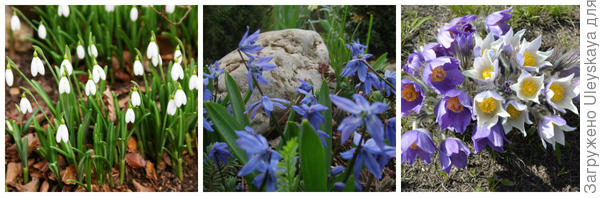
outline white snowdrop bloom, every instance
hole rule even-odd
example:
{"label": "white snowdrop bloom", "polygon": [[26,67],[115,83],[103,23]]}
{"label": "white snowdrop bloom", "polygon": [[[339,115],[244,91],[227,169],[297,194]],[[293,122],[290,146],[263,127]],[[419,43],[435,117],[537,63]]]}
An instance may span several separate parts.
{"label": "white snowdrop bloom", "polygon": [[22,113],[25,114],[29,113],[33,113],[32,107],[30,102],[25,95],[25,93],[23,93],[21,99],[19,107]]}
{"label": "white snowdrop bloom", "polygon": [[130,11],[130,17],[131,21],[135,22],[137,20],[138,16],[138,11],[136,7],[133,7]]}
{"label": "white snowdrop bloom", "polygon": [[134,86],[133,92],[132,90],[131,100],[131,104],[135,107],[140,106],[141,101],[140,96],[136,88]]}
{"label": "white snowdrop bloom", "polygon": [[191,76],[188,83],[189,89],[190,90],[194,90],[194,89],[198,90],[200,87],[200,81],[197,75],[195,74]]}
{"label": "white snowdrop bloom", "polygon": [[12,70],[11,70],[9,65],[8,64],[5,72],[5,75],[6,83],[10,88],[13,84],[13,74]]}
{"label": "white snowdrop bloom", "polygon": [[167,113],[170,115],[174,115],[176,112],[177,107],[176,106],[175,102],[172,97],[168,102],[167,109]]}
{"label": "white snowdrop bloom", "polygon": [[476,33],[475,38],[475,46],[473,50],[475,57],[482,57],[487,51],[492,50],[493,54],[492,52],[493,57],[496,55],[496,51],[492,48],[492,43],[495,41],[494,38],[493,34],[489,34],[483,39],[478,35]]}
{"label": "white snowdrop bloom", "polygon": [[98,55],[98,51],[95,45],[96,44],[90,44],[92,45],[88,46],[88,53],[91,57],[96,58]]}
{"label": "white snowdrop bloom", "polygon": [[81,42],[78,42],[78,46],[76,48],[76,53],[78,57],[80,60],[85,58],[85,50],[83,46],[82,47]]}
{"label": "white snowdrop bloom", "polygon": [[31,72],[33,77],[37,76],[37,74],[44,75],[45,75],[45,69],[42,61],[38,56],[37,52],[35,51],[34,50],[33,60],[32,58],[31,67]]}
{"label": "white snowdrop bloom", "polygon": [[187,99],[185,94],[183,90],[182,90],[180,86],[176,92],[174,97],[175,103],[177,107],[181,107],[181,105],[185,105],[187,103]]}
{"label": "white snowdrop bloom", "polygon": [[73,70],[72,65],[70,61],[66,55],[65,56],[63,60],[59,69],[60,74],[58,75],[61,75],[65,73],[66,70],[67,74],[67,75],[71,75]]}
{"label": "white snowdrop bloom", "polygon": [[175,81],[179,80],[177,79],[182,79],[184,78],[184,74],[183,69],[180,63],[179,62],[175,62],[172,66],[171,71],[171,78]]}
{"label": "white snowdrop bloom", "polygon": [[47,35],[46,29],[44,25],[45,24],[40,23],[40,25],[38,27],[38,37],[42,39],[45,39],[46,37],[46,33]]}
{"label": "white snowdrop bloom", "polygon": [[475,105],[474,104],[475,110],[475,114],[477,118],[477,126],[484,126],[489,129],[498,123],[499,117],[503,117],[505,118],[511,116],[503,109],[502,105],[504,101],[504,98],[494,91],[488,90],[478,94],[474,97]]}
{"label": "white snowdrop bloom", "polygon": [[155,40],[155,39],[154,35],[153,35],[149,44],[148,45],[146,52],[146,56],[147,58],[152,60],[152,64],[156,67],[158,65],[160,57],[158,46]]}
{"label": "white snowdrop bloom", "polygon": [[175,9],[175,5],[166,5],[165,7],[165,11],[169,14],[173,13]]}
{"label": "white snowdrop bloom", "polygon": [[512,84],[510,87],[513,91],[517,93],[517,97],[522,100],[527,101],[532,101],[539,104],[539,95],[544,88],[543,79],[544,81],[544,75],[540,76],[533,76],[526,71],[522,70],[516,84]]}
{"label": "white snowdrop bloom", "polygon": [[159,59],[158,56],[154,56],[151,58],[151,62],[154,67],[156,67],[158,65],[160,57]]}
{"label": "white snowdrop bloom", "polygon": [[503,127],[506,134],[510,132],[514,127],[521,131],[525,137],[527,133],[524,127],[525,123],[529,124],[533,124],[529,117],[529,113],[527,107],[527,105],[523,104],[516,100],[509,100],[504,106],[506,110],[510,116],[503,120]]}
{"label": "white snowdrop bloom", "polygon": [[14,12],[12,18],[11,16],[10,26],[12,31],[15,31],[20,30],[20,21],[16,14],[16,12]]}
{"label": "white snowdrop bloom", "polygon": [[61,125],[58,128],[56,135],[56,139],[57,143],[61,143],[62,142],[67,143],[69,140],[69,134],[68,129],[64,123],[64,121],[61,121]]}
{"label": "white snowdrop bloom", "polygon": [[565,143],[564,131],[572,131],[577,128],[568,126],[565,120],[559,116],[551,115],[553,116],[544,116],[542,120],[538,124],[538,134],[545,149],[547,147],[546,142],[550,143],[555,150],[555,143],[558,143],[564,145]]}
{"label": "white snowdrop bloom", "polygon": [[92,79],[88,79],[88,80],[85,87],[85,94],[88,96],[97,94],[96,93],[96,86]]}
{"label": "white snowdrop bloom", "polygon": [[105,9],[107,12],[111,12],[114,11],[115,7],[114,5],[105,5]]}
{"label": "white snowdrop bloom", "polygon": [[474,59],[474,67],[471,69],[464,72],[463,71],[464,75],[474,79],[479,82],[489,83],[493,83],[499,74],[498,59],[492,58],[493,54],[493,50],[487,50],[483,56]]}
{"label": "white snowdrop bloom", "polygon": [[61,16],[68,17],[70,12],[69,7],[68,5],[59,5],[58,8],[58,15]]}
{"label": "white snowdrop bloom", "polygon": [[569,110],[578,115],[578,109],[573,103],[573,99],[579,95],[577,89],[578,91],[578,83],[573,83],[572,81],[574,74],[569,75],[569,76],[557,79],[552,78],[545,88],[546,99],[552,107],[561,112],[566,113],[565,109]]}
{"label": "white snowdrop bloom", "polygon": [[135,60],[133,65],[134,75],[138,76],[142,76],[144,74],[144,70],[143,66],[138,57],[136,57],[136,60]]}
{"label": "white snowdrop bloom", "polygon": [[181,63],[183,59],[183,56],[181,51],[178,45],[174,53],[174,58],[175,62],[179,62]]}
{"label": "white snowdrop bloom", "polygon": [[97,64],[96,61],[93,62],[96,64],[96,65],[93,66],[92,73],[92,77],[94,81],[94,82],[98,83],[100,79],[105,80],[106,80],[106,74],[103,68],[98,65]]}
{"label": "white snowdrop bloom", "polygon": [[131,105],[130,104],[126,112],[125,119],[127,123],[134,123],[135,121],[135,114],[132,108],[131,109]]}
{"label": "white snowdrop bloom", "polygon": [[535,39],[531,42],[523,40],[519,47],[519,50],[516,56],[516,60],[519,65],[523,66],[525,70],[539,72],[540,69],[546,66],[552,66],[552,64],[546,60],[552,53],[554,49],[544,52],[538,51],[541,45],[541,35]]}
{"label": "white snowdrop bloom", "polygon": [[66,94],[70,93],[70,85],[65,75],[63,74],[59,82],[59,94],[68,93]]}

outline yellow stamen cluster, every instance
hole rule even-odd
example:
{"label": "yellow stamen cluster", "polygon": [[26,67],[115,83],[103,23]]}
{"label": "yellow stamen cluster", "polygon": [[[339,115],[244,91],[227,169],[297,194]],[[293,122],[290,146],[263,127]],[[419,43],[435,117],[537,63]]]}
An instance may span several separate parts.
{"label": "yellow stamen cluster", "polygon": [[413,84],[407,84],[402,87],[402,97],[407,101],[411,102],[417,99],[417,92]]}
{"label": "yellow stamen cluster", "polygon": [[531,79],[524,79],[522,83],[521,84],[521,90],[522,94],[527,95],[525,96],[531,97],[535,95],[538,90],[537,89],[536,83]]}
{"label": "yellow stamen cluster", "polygon": [[492,113],[496,108],[496,100],[492,97],[490,97],[485,99],[481,102],[478,102],[478,107],[485,113]]}
{"label": "yellow stamen cluster", "polygon": [[431,76],[430,77],[431,81],[435,82],[439,82],[444,80],[446,76],[446,73],[441,66],[439,66],[432,70]]}
{"label": "yellow stamen cluster", "polygon": [[563,87],[557,83],[553,83],[550,87],[549,89],[553,91],[554,93],[554,94],[551,99],[552,102],[556,102],[562,100],[564,96],[565,91]]}
{"label": "yellow stamen cluster", "polygon": [[485,68],[482,72],[482,79],[486,80],[492,78],[493,68]]}
{"label": "yellow stamen cluster", "polygon": [[524,61],[523,65],[525,66],[529,66],[531,67],[535,66],[536,61],[535,56],[530,53],[526,52],[522,55],[524,56]]}
{"label": "yellow stamen cluster", "polygon": [[506,109],[506,110],[509,114],[510,115],[509,119],[514,119],[518,118],[521,112],[515,108],[512,104],[509,104]]}

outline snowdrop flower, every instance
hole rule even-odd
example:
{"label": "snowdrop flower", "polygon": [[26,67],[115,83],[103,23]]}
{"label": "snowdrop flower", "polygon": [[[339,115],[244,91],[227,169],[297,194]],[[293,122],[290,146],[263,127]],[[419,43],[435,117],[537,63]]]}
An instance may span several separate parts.
{"label": "snowdrop flower", "polygon": [[40,23],[39,27],[38,25],[38,37],[42,39],[45,39],[46,37],[46,29],[43,23]]}
{"label": "snowdrop flower", "polygon": [[177,80],[185,78],[184,77],[184,72],[182,67],[180,63],[176,61],[172,66],[171,71],[171,79],[172,77],[173,81],[177,81]]}
{"label": "snowdrop flower", "polygon": [[66,77],[65,73],[63,73],[61,78],[59,82],[59,94],[66,93],[70,93],[70,85]]}
{"label": "snowdrop flower", "polygon": [[32,107],[30,102],[26,97],[25,93],[23,93],[21,99],[19,107],[22,113],[25,114],[29,113],[33,113]]}
{"label": "snowdrop flower", "polygon": [[488,83],[493,83],[496,78],[497,78],[499,74],[498,59],[493,58],[494,54],[493,50],[488,49],[485,54],[481,56],[474,59],[474,67],[471,69],[464,72],[464,75],[469,77],[479,82]]}
{"label": "snowdrop flower", "polygon": [[504,103],[504,98],[494,91],[489,90],[477,94],[474,98],[475,103],[474,107],[477,118],[477,122],[478,126],[488,129],[497,124],[500,117],[507,117],[511,116],[502,108],[503,101]]}
{"label": "snowdrop flower", "polygon": [[66,54],[65,54],[64,58],[60,66],[60,67],[59,71],[61,75],[65,73],[66,70],[67,75],[71,75],[73,70],[72,65]]}
{"label": "snowdrop flower", "polygon": [[92,79],[91,80],[91,75],[86,84],[85,90],[85,94],[88,96],[93,95],[95,95],[96,91],[96,86]]}
{"label": "snowdrop flower", "polygon": [[182,105],[185,105],[187,103],[187,99],[185,94],[183,90],[182,89],[180,84],[178,84],[178,88],[176,92],[174,97],[176,106],[179,107]]}
{"label": "snowdrop flower", "polygon": [[173,13],[175,9],[175,5],[166,5],[165,7],[165,11],[169,14]]}
{"label": "snowdrop flower", "polygon": [[545,51],[547,52],[538,51],[541,45],[541,35],[531,42],[525,41],[524,39],[519,48],[519,51],[516,57],[517,63],[525,68],[526,70],[531,71],[539,72],[539,68],[540,69],[546,66],[552,66],[552,64],[545,60],[552,54],[553,50]]}
{"label": "snowdrop flower", "polygon": [[133,65],[134,75],[138,76],[142,76],[144,73],[144,69],[142,64],[139,59],[139,55],[138,57],[137,55]]}
{"label": "snowdrop flower", "polygon": [[58,15],[61,16],[68,17],[70,12],[69,7],[68,5],[59,5],[58,8]]}
{"label": "snowdrop flower", "polygon": [[61,123],[58,128],[56,135],[56,139],[57,143],[62,143],[60,142],[67,143],[68,143],[69,139],[69,134],[68,129],[65,124],[64,121],[64,119],[61,119]]}
{"label": "snowdrop flower", "polygon": [[12,18],[11,16],[10,26],[12,31],[15,31],[20,30],[20,21],[18,17],[17,16],[16,11],[14,11],[13,14]]}
{"label": "snowdrop flower", "polygon": [[9,64],[8,66],[7,64],[5,74],[6,83],[10,88],[13,84],[13,73]]}
{"label": "snowdrop flower", "polygon": [[529,113],[526,105],[521,103],[516,100],[510,100],[504,106],[506,110],[510,116],[503,120],[502,124],[504,129],[504,133],[508,133],[514,128],[516,128],[522,132],[525,138],[527,133],[524,127],[525,123],[529,124],[533,124],[529,117]]}
{"label": "snowdrop flower", "polygon": [[152,64],[156,67],[160,58],[159,50],[158,47],[154,33],[152,33],[151,39],[146,51],[146,56],[147,58],[152,60]]}
{"label": "snowdrop flower", "polygon": [[135,107],[141,106],[140,105],[141,101],[140,96],[136,87],[134,86],[132,90],[131,100],[131,104]]}
{"label": "snowdrop flower", "polygon": [[105,9],[107,12],[111,12],[114,11],[115,7],[114,5],[105,5]]}
{"label": "snowdrop flower", "polygon": [[138,11],[136,7],[134,5],[130,11],[130,17],[131,21],[135,22],[137,20],[138,16]]}
{"label": "snowdrop flower", "polygon": [[178,44],[174,53],[174,58],[175,62],[179,62],[181,63],[183,59],[183,56],[179,46]]}
{"label": "snowdrop flower", "polygon": [[[475,46],[473,50],[473,55],[474,53],[475,57],[480,57],[484,56],[485,53],[490,50],[493,50],[492,45],[492,44],[495,40],[494,41],[494,37],[492,34],[488,34],[485,38],[485,39],[481,40],[483,39],[478,35],[475,36]],[[492,55],[493,57],[496,53],[497,52],[493,51]]]}
{"label": "snowdrop flower", "polygon": [[188,83],[189,89],[190,90],[194,90],[194,89],[198,90],[200,87],[200,79],[198,77],[196,72],[194,71],[193,75],[190,78]]}
{"label": "snowdrop flower", "polygon": [[168,103],[167,108],[167,112],[169,115],[173,115],[175,114],[177,109],[174,99],[174,97],[172,96]]}
{"label": "snowdrop flower", "polygon": [[572,80],[575,74],[570,74],[569,76],[557,79],[552,78],[545,89],[546,99],[550,104],[554,108],[562,113],[566,113],[565,109],[569,110],[578,115],[578,109],[573,103],[573,99],[579,95],[577,89],[578,91],[578,86],[576,83],[572,83]]}
{"label": "snowdrop flower", "polygon": [[95,45],[95,44],[92,43],[89,47],[88,45],[88,53],[91,57],[96,58],[98,55],[98,51]]}
{"label": "snowdrop flower", "polygon": [[517,93],[517,97],[522,100],[527,101],[532,101],[539,104],[539,101],[538,97],[544,87],[543,83],[544,75],[540,76],[534,76],[530,75],[527,71],[523,70],[520,75],[518,79],[516,84],[511,85],[510,88]]}
{"label": "snowdrop flower", "polygon": [[135,114],[132,108],[132,105],[130,104],[129,103],[128,108],[126,112],[125,119],[126,123],[132,123],[132,125],[135,121]]}
{"label": "snowdrop flower", "polygon": [[555,143],[558,143],[564,145],[565,143],[564,131],[572,131],[577,128],[568,126],[565,120],[559,116],[544,116],[542,120],[538,124],[538,133],[545,149],[547,147],[546,142],[550,143],[555,150]]}
{"label": "snowdrop flower", "polygon": [[78,44],[76,48],[76,53],[77,55],[80,60],[84,58],[85,56],[85,52],[84,48],[81,43],[81,41],[78,41]]}
{"label": "snowdrop flower", "polygon": [[37,76],[38,72],[41,75],[45,75],[45,71],[42,60],[38,57],[37,51],[34,51],[33,58],[31,64],[31,72],[33,77]]}
{"label": "snowdrop flower", "polygon": [[94,61],[94,65],[92,71],[92,75],[94,82],[98,83],[100,79],[105,80],[106,80],[106,74],[103,68],[98,65],[95,59]]}

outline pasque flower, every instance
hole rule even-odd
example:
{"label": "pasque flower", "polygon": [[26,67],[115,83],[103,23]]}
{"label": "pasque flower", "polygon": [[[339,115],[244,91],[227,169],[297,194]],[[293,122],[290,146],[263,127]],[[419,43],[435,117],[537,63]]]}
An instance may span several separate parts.
{"label": "pasque flower", "polygon": [[512,18],[512,14],[508,12],[511,12],[513,8],[514,7],[510,7],[510,8],[503,10],[495,12],[487,16],[486,21],[486,30],[497,38],[502,35],[506,33],[510,28],[510,26],[506,24],[506,21],[510,20]]}
{"label": "pasque flower", "polygon": [[499,74],[498,59],[493,58],[494,50],[487,50],[483,55],[474,59],[474,65],[473,69],[465,71],[464,75],[473,79],[479,82],[491,84],[497,78]]}
{"label": "pasque flower", "polygon": [[262,57],[249,55],[249,59],[248,63],[249,71],[247,75],[248,80],[248,84],[251,90],[254,91],[253,86],[253,80],[256,80],[258,84],[259,83],[264,84],[268,84],[269,82],[267,79],[262,76],[262,72],[265,71],[269,71],[275,69],[277,66],[268,62],[274,58],[272,56]]}
{"label": "pasque flower", "polygon": [[425,59],[422,53],[417,51],[411,53],[408,58],[407,63],[402,67],[403,71],[414,76],[420,76],[420,72],[419,72],[423,66],[424,62],[425,64]]}
{"label": "pasque flower", "polygon": [[136,7],[134,6],[133,6],[130,11],[130,20],[134,22],[137,20],[138,16],[138,11]]}
{"label": "pasque flower", "polygon": [[45,71],[44,66],[42,61],[38,56],[37,51],[34,51],[33,58],[31,62],[31,72],[33,77],[37,76],[37,74],[44,75],[45,75]]}
{"label": "pasque flower", "polygon": [[128,108],[126,112],[125,119],[126,123],[132,123],[132,125],[135,121],[135,114],[132,108],[132,105],[130,104],[129,103]]}
{"label": "pasque flower", "polygon": [[405,116],[409,115],[413,113],[419,113],[423,104],[424,104],[425,98],[426,95],[420,85],[412,81],[408,80],[401,80],[401,90],[402,94],[401,103],[401,116]]}
{"label": "pasque flower", "polygon": [[473,50],[473,55],[474,53],[475,57],[479,57],[484,56],[484,55],[487,51],[491,50],[492,57],[497,57],[497,53],[493,47],[493,43],[495,43],[494,37],[492,34],[488,34],[485,38],[486,39],[482,39],[479,35],[475,35],[475,46]]}
{"label": "pasque flower", "polygon": [[17,11],[13,12],[13,14],[11,18],[10,25],[12,31],[15,31],[20,30],[20,21],[16,13],[16,12]]}
{"label": "pasque flower", "polygon": [[47,32],[46,31],[45,25],[42,23],[40,23],[38,27],[38,37],[42,39],[45,39],[46,37]]}
{"label": "pasque flower", "polygon": [[425,83],[434,89],[438,94],[444,94],[448,91],[456,88],[456,86],[464,82],[464,77],[459,68],[459,61],[451,57],[441,57],[432,60],[428,62],[424,69],[423,74],[423,78],[425,79]]}
{"label": "pasque flower", "polygon": [[76,52],[77,56],[79,59],[83,59],[85,56],[85,50],[81,43],[81,41],[78,41],[78,44],[76,48]]}
{"label": "pasque flower", "polygon": [[445,25],[440,28],[437,37],[438,42],[445,48],[448,49],[453,48],[454,45],[457,49],[456,53],[469,54],[473,48],[473,33],[476,32],[475,27],[470,23],[478,17],[474,15],[467,15],[469,16],[458,17],[454,19],[448,24]]}
{"label": "pasque flower", "polygon": [[289,101],[279,98],[273,98],[266,96],[262,96],[259,100],[255,102],[250,104],[244,113],[248,113],[251,112],[251,119],[255,118],[256,113],[259,108],[262,108],[264,113],[268,116],[269,118],[271,113],[274,109],[273,107],[275,106],[280,108],[284,110],[288,108],[287,107],[281,104],[285,104],[288,105]]}
{"label": "pasque flower", "polygon": [[539,104],[539,95],[544,88],[544,84],[543,83],[544,79],[544,75],[540,76],[533,76],[526,71],[522,70],[516,84],[511,85],[510,87],[516,94],[519,99],[526,101],[532,101]]}
{"label": "pasque flower", "polygon": [[546,87],[545,91],[546,99],[551,106],[555,109],[563,113],[566,113],[566,108],[576,114],[578,114],[578,109],[573,103],[573,99],[579,95],[578,88],[578,84],[571,82],[575,74],[570,74],[569,76],[557,79],[552,78]]}
{"label": "pasque flower", "polygon": [[23,93],[21,98],[19,107],[22,113],[25,114],[29,113],[33,113],[32,107],[30,102],[27,98],[25,94],[26,93]]}
{"label": "pasque flower", "polygon": [[372,138],[373,138],[375,142],[382,150],[385,146],[383,138],[383,126],[382,122],[377,115],[385,112],[388,105],[380,102],[375,102],[371,104],[362,96],[358,94],[354,94],[353,97],[354,101],[346,98],[330,94],[330,98],[333,104],[334,104],[339,108],[351,114],[343,120],[337,129],[342,132],[340,141],[341,140],[342,145],[352,133],[364,125]]}
{"label": "pasque flower", "polygon": [[401,162],[407,162],[410,166],[414,161],[418,157],[427,164],[431,164],[431,158],[433,154],[437,149],[428,131],[424,129],[417,129],[406,132],[402,135],[401,140],[401,148],[402,152],[401,157]]}
{"label": "pasque flower", "polygon": [[61,16],[68,17],[70,13],[69,6],[67,5],[59,5],[58,8],[57,13],[58,11],[58,16]]}
{"label": "pasque flower", "polygon": [[345,44],[350,51],[352,58],[346,65],[341,74],[342,77],[354,76],[356,73],[361,82],[365,82],[367,75],[368,67],[365,62],[369,58],[373,55],[371,54],[365,54],[365,50],[367,46],[360,44],[360,41],[355,41],[350,44]]}
{"label": "pasque flower", "polygon": [[63,142],[66,143],[69,141],[69,134],[68,129],[65,124],[63,119],[61,119],[61,123],[58,128],[56,134],[56,142],[59,143]]}
{"label": "pasque flower", "polygon": [[258,39],[260,33],[260,29],[256,30],[255,32],[250,35],[248,35],[249,30],[249,26],[246,26],[247,30],[240,41],[238,45],[238,49],[239,49],[247,55],[250,56],[249,54],[255,54],[262,50],[264,47],[255,44]]}
{"label": "pasque flower", "polygon": [[11,67],[8,63],[6,66],[5,75],[6,84],[10,87],[12,86],[13,82],[14,78],[13,80],[13,73],[11,69]]}
{"label": "pasque flower", "polygon": [[478,126],[488,129],[497,124],[500,116],[504,118],[511,116],[503,109],[502,105],[504,102],[504,98],[494,91],[488,90],[478,94],[474,97],[475,105],[474,103],[475,114],[477,117],[477,122]]}
{"label": "pasque flower", "polygon": [[451,167],[454,166],[458,168],[465,168],[467,164],[468,160],[468,156],[470,152],[469,148],[459,139],[455,138],[449,138],[445,140],[440,144],[439,154],[439,158],[442,165],[442,169],[447,173],[450,173]]}
{"label": "pasque flower", "polygon": [[73,70],[72,65],[69,59],[65,53],[65,55],[63,61],[61,63],[59,71],[61,75],[65,73],[66,70],[67,74],[67,75],[71,75],[72,71]]}
{"label": "pasque flower", "polygon": [[211,159],[214,160],[214,161],[217,165],[219,162],[225,164],[229,163],[228,162],[228,159],[233,157],[233,155],[226,149],[228,149],[228,145],[226,143],[220,142],[215,142],[210,150],[208,155],[210,160]]}
{"label": "pasque flower", "polygon": [[538,51],[541,45],[541,35],[534,39],[531,43],[524,39],[520,45],[519,50],[516,56],[517,63],[522,66],[525,70],[539,72],[540,69],[546,66],[552,66],[552,64],[546,60],[553,52],[553,50],[545,51],[547,52]]}
{"label": "pasque flower", "polygon": [[[385,145],[382,149],[377,145],[374,139],[367,139],[362,145],[362,149],[358,150],[354,148],[340,154],[343,159],[350,160],[353,156],[355,152],[359,152],[358,153],[355,160],[353,169],[355,178],[355,187],[358,191],[362,191],[362,187],[359,181],[360,174],[363,164],[371,174],[381,180],[383,169],[388,162],[390,158],[395,158],[396,156],[395,147]],[[358,146],[363,137],[358,133],[354,133],[353,143]]]}
{"label": "pasque flower", "polygon": [[555,143],[558,143],[564,145],[565,143],[564,131],[572,131],[577,128],[568,126],[565,120],[559,116],[550,115],[548,116],[544,116],[540,122],[538,122],[538,133],[543,144],[544,148],[548,148],[546,142],[550,143],[555,150]]}
{"label": "pasque flower", "polygon": [[447,92],[441,99],[434,109],[434,113],[439,124],[441,130],[446,129],[454,130],[459,133],[463,133],[467,127],[470,123],[473,117],[472,112],[472,100],[470,96],[464,92],[458,89],[454,89]]}
{"label": "pasque flower", "polygon": [[139,56],[136,56],[135,60],[133,65],[134,75],[138,76],[142,76],[144,73],[144,69],[142,64],[139,58]]}
{"label": "pasque flower", "polygon": [[486,146],[490,146],[493,149],[499,152],[503,152],[504,141],[509,141],[505,138],[502,123],[502,119],[499,119],[497,123],[490,128],[482,125],[476,124],[474,129],[476,129],[472,136],[472,140],[474,144],[475,153],[481,152]]}
{"label": "pasque flower", "polygon": [[384,122],[385,127],[384,130],[384,135],[385,137],[388,141],[391,147],[392,146],[396,146],[396,117],[394,117],[389,119]]}
{"label": "pasque flower", "polygon": [[506,133],[510,132],[514,127],[521,131],[524,136],[528,135],[524,127],[525,123],[529,124],[533,124],[529,117],[529,113],[527,105],[523,104],[516,100],[509,100],[504,106],[506,110],[510,116],[503,120],[502,124],[505,132]]}
{"label": "pasque flower", "polygon": [[[396,72],[391,72],[388,70],[386,70],[384,75],[384,79],[391,83],[393,85],[397,84],[396,83]],[[396,94],[395,89],[390,86],[386,83],[385,82],[381,82],[381,85],[384,90],[386,94],[386,96],[390,96],[390,92],[391,93],[395,95]]]}

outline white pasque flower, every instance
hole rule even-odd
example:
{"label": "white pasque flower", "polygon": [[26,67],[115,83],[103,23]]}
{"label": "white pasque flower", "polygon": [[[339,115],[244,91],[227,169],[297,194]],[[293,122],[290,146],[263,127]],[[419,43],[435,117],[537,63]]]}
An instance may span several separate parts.
{"label": "white pasque flower", "polygon": [[569,110],[578,115],[578,109],[573,103],[573,99],[579,95],[578,88],[579,87],[577,83],[573,83],[572,80],[575,74],[570,74],[569,76],[557,79],[552,78],[545,89],[546,99],[550,104],[554,108],[562,113],[566,113],[565,109]]}
{"label": "white pasque flower", "polygon": [[476,33],[475,38],[475,46],[473,50],[475,57],[482,57],[487,51],[492,50],[492,56],[496,56],[497,54],[495,50],[495,49],[492,48],[492,43],[494,43],[494,38],[493,34],[489,34],[483,39],[478,35]]}
{"label": "white pasque flower", "polygon": [[188,83],[189,89],[190,90],[194,90],[194,89],[198,90],[200,87],[200,81],[196,73],[194,73],[190,78]]}
{"label": "white pasque flower", "polygon": [[105,5],[105,9],[107,12],[111,12],[114,11],[115,7],[115,5]]}
{"label": "white pasque flower", "polygon": [[179,62],[175,62],[172,66],[171,71],[171,79],[172,77],[173,81],[178,81],[176,80],[182,79],[184,78],[184,74],[183,69],[180,63]]}
{"label": "white pasque flower", "polygon": [[175,9],[175,5],[166,5],[165,7],[165,11],[169,14],[173,13]]}
{"label": "white pasque flower", "polygon": [[21,99],[19,107],[22,113],[25,114],[29,113],[33,113],[32,107],[30,102],[25,95],[25,93],[23,93]]}
{"label": "white pasque flower", "polygon": [[513,34],[513,29],[511,28],[510,27],[509,31],[504,34],[504,35],[500,36],[498,40],[492,44],[492,48],[497,50],[499,54],[501,51],[509,55],[510,57],[515,52],[519,50],[521,39],[526,30],[527,29],[523,29]]}
{"label": "white pasque flower", "polygon": [[79,41],[77,46],[76,48],[76,52],[77,56],[80,60],[85,58],[85,50],[81,43],[81,41]]}
{"label": "white pasque flower", "polygon": [[97,94],[96,93],[96,86],[92,79],[90,78],[89,78],[86,84],[85,90],[85,94],[88,96]]}
{"label": "white pasque flower", "polygon": [[533,76],[526,71],[522,70],[516,84],[512,84],[510,87],[513,91],[517,93],[517,97],[522,100],[527,101],[532,101],[539,104],[539,95],[544,88],[543,79],[544,81],[544,75],[540,76]]}
{"label": "white pasque flower", "polygon": [[174,98],[176,106],[179,107],[182,105],[185,105],[187,103],[187,99],[185,94],[180,85],[175,93],[175,94]]}
{"label": "white pasque flower", "polygon": [[10,65],[7,65],[5,72],[6,85],[7,84],[10,88],[13,84],[13,73],[10,67]]}
{"label": "white pasque flower", "polygon": [[527,107],[527,105],[523,104],[516,100],[509,100],[504,106],[505,110],[509,113],[510,116],[503,120],[503,127],[505,133],[509,133],[513,128],[516,128],[522,132],[525,137],[527,134],[524,127],[525,123],[529,124],[533,124],[529,117],[529,113]]}
{"label": "white pasque flower", "polygon": [[69,134],[68,129],[64,123],[64,120],[61,120],[61,125],[59,125],[56,135],[56,139],[57,143],[61,143],[62,142],[67,143],[69,140]]}
{"label": "white pasque flower", "polygon": [[88,53],[91,57],[96,58],[98,55],[98,51],[95,45],[96,44],[90,44],[92,45],[88,46]]}
{"label": "white pasque flower", "polygon": [[70,85],[67,78],[66,77],[63,72],[63,74],[59,82],[59,94],[68,93],[66,94],[70,93]]}
{"label": "white pasque flower", "polygon": [[170,115],[174,115],[176,112],[177,108],[174,100],[173,97],[169,100],[167,107],[167,113]]}
{"label": "white pasque flower", "polygon": [[94,59],[94,64],[95,64],[92,69],[92,77],[94,81],[94,82],[98,83],[100,79],[105,80],[106,80],[106,74],[103,68],[99,66],[95,60]]}
{"label": "white pasque flower", "polygon": [[12,31],[15,31],[20,30],[20,21],[17,15],[16,16],[16,12],[13,12],[13,14],[11,18],[10,25]]}
{"label": "white pasque flower", "polygon": [[499,74],[498,59],[492,58],[493,54],[493,50],[486,50],[484,55],[480,57],[475,58],[474,63],[474,67],[471,69],[464,72],[463,71],[464,75],[476,80],[477,81],[487,83],[493,83]]}
{"label": "white pasque flower", "polygon": [[68,17],[70,12],[69,7],[68,5],[59,5],[58,8],[58,15],[61,16]]}
{"label": "white pasque flower", "polygon": [[148,45],[146,52],[146,56],[147,58],[152,60],[152,64],[156,67],[160,58],[160,56],[158,46],[155,40],[155,39],[154,35],[153,35],[149,44]]}
{"label": "white pasque flower", "polygon": [[475,103],[474,107],[477,120],[477,125],[480,127],[484,126],[489,129],[498,123],[499,117],[503,117],[505,118],[511,115],[503,109],[502,105],[505,99],[497,93],[491,90],[487,90],[478,94],[474,98]]}
{"label": "white pasque flower", "polygon": [[539,120],[538,127],[538,134],[545,149],[547,147],[546,142],[550,143],[555,150],[555,143],[558,143],[564,145],[565,143],[564,131],[572,131],[577,128],[568,126],[565,120],[559,116],[552,115],[550,116],[544,116],[540,122]]}
{"label": "white pasque flower", "polygon": [[532,71],[539,72],[539,68],[540,69],[546,66],[552,66],[552,64],[545,60],[553,53],[553,49],[545,52],[538,51],[541,45],[541,35],[535,39],[531,42],[523,40],[519,47],[518,55],[517,53],[516,57],[517,63],[522,66],[528,71]]}
{"label": "white pasque flower", "polygon": [[126,112],[125,119],[126,123],[134,123],[135,121],[135,114],[132,108],[131,109],[131,105],[130,104]]}
{"label": "white pasque flower", "polygon": [[136,7],[134,5],[130,11],[130,17],[131,21],[135,22],[137,20],[138,16],[138,11]]}
{"label": "white pasque flower", "polygon": [[46,33],[47,35],[46,29],[43,23],[40,23],[39,27],[38,25],[38,37],[42,39],[45,39],[46,37]]}
{"label": "white pasque flower", "polygon": [[134,62],[133,67],[134,75],[138,76],[142,76],[144,73],[144,69],[142,64],[141,61],[140,61],[138,56],[136,56],[136,58]]}
{"label": "white pasque flower", "polygon": [[61,75],[65,73],[66,70],[67,74],[67,75],[71,75],[73,70],[72,65],[70,61],[66,55],[65,55],[63,60],[60,66],[59,70],[60,74],[58,75]]}
{"label": "white pasque flower", "polygon": [[132,91],[131,100],[131,104],[135,107],[140,106],[141,101],[140,96],[138,92],[136,87],[134,87]]}
{"label": "white pasque flower", "polygon": [[33,77],[37,76],[37,74],[44,75],[45,75],[45,69],[42,61],[38,56],[37,51],[34,51],[33,58],[31,64],[31,73]]}

